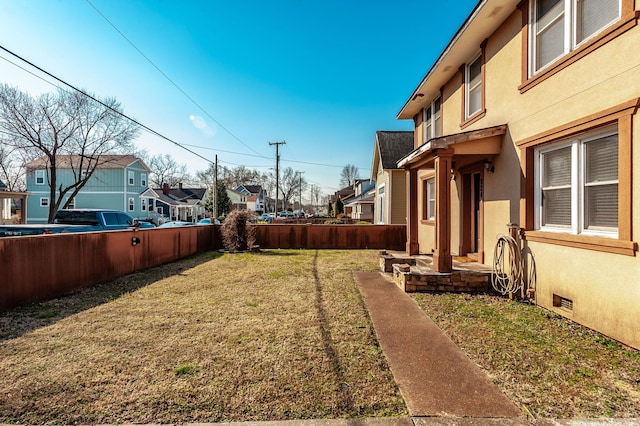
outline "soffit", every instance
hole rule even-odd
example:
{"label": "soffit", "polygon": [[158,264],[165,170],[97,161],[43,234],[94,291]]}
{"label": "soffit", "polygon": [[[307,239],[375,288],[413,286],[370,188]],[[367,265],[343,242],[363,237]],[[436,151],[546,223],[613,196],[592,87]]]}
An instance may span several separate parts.
{"label": "soffit", "polygon": [[481,43],[486,39],[514,12],[521,0],[481,0],[476,6],[458,31],[454,36],[418,86],[411,95],[397,116],[398,119],[411,119],[424,107],[439,95],[441,87],[445,85],[458,71],[461,65],[472,59],[475,54],[479,52]]}
{"label": "soffit", "polygon": [[398,167],[409,169],[425,165],[432,162],[433,158],[437,155],[437,150],[453,150],[453,156],[474,155],[498,155],[501,150],[503,137],[506,133],[507,128],[506,124],[447,136],[445,136],[433,139],[418,148],[403,158],[398,163]]}

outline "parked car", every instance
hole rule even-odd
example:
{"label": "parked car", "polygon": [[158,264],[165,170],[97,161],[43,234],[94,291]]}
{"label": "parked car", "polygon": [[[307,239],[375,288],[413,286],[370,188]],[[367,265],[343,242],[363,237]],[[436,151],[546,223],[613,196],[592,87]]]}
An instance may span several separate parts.
{"label": "parked car", "polygon": [[204,225],[213,224],[211,223],[218,225],[220,224],[220,221],[218,219],[206,218],[202,218],[204,219],[200,219],[197,223],[199,225]]}
{"label": "parked car", "polygon": [[180,227],[189,226],[195,226],[196,224],[192,222],[182,221],[170,221],[165,223],[158,226],[158,228]]}
{"label": "parked car", "polygon": [[121,230],[135,228],[151,228],[155,227],[152,223],[146,222],[140,222],[122,211],[101,209],[60,209],[56,214],[52,224],[38,224],[6,225],[0,226],[0,237],[38,235],[60,233],[68,233],[89,232],[111,230]]}
{"label": "parked car", "polygon": [[263,213],[258,217],[258,221],[261,222],[272,223],[274,217],[271,214],[267,213]]}

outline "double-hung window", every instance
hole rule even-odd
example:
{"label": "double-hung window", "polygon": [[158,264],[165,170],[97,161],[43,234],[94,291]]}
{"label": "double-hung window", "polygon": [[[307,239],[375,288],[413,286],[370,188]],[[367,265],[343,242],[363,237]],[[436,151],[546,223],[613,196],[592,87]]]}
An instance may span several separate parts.
{"label": "double-hung window", "polygon": [[423,112],[424,132],[424,141],[425,143],[431,139],[438,137],[442,135],[441,124],[441,101],[438,96],[428,107],[424,108]]}
{"label": "double-hung window", "polygon": [[483,55],[481,54],[467,64],[466,63],[465,70],[465,119],[469,118],[481,111],[483,107],[482,102],[483,91],[482,84],[482,67]]}
{"label": "double-hung window", "polygon": [[618,136],[616,128],[610,128],[603,131],[587,133],[536,150],[536,226],[539,230],[577,234],[618,237]]}
{"label": "double-hung window", "polygon": [[36,170],[35,173],[35,184],[38,185],[44,185],[45,183],[45,170]]}
{"label": "double-hung window", "polygon": [[134,198],[129,198],[128,201],[128,211],[133,212],[135,209],[135,202]]}
{"label": "double-hung window", "polygon": [[128,185],[132,186],[135,185],[135,172],[133,171],[128,171]]}
{"label": "double-hung window", "polygon": [[574,50],[598,33],[621,18],[622,0],[531,0],[530,23],[530,66],[529,75],[532,76],[558,59]]}
{"label": "double-hung window", "polygon": [[423,216],[424,220],[435,220],[435,191],[436,193],[435,179],[431,178],[424,182],[424,211]]}

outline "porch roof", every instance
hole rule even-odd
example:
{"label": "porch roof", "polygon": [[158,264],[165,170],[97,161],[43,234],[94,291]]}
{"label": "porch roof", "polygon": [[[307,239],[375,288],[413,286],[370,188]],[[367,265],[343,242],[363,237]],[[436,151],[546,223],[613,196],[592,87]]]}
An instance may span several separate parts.
{"label": "porch roof", "polygon": [[496,155],[500,153],[503,136],[506,134],[507,124],[500,125],[451,135],[438,137],[430,140],[407,155],[398,161],[398,167],[408,169],[424,166],[429,166],[437,155],[438,150],[450,149],[453,150],[453,156],[462,155]]}

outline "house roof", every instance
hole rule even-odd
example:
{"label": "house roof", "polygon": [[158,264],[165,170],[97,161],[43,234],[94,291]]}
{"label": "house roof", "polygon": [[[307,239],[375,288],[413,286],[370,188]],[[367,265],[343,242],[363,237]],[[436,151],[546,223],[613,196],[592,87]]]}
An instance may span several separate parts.
{"label": "house roof", "polygon": [[477,53],[482,42],[490,36],[516,9],[521,0],[480,0],[465,21],[406,102],[397,116],[398,119],[411,119],[440,94],[440,88],[446,84],[454,74],[458,73],[460,66],[468,61]]}
{"label": "house roof", "polygon": [[[99,155],[99,162],[96,167],[100,169],[117,168],[124,168],[128,167],[134,163],[139,161],[144,168],[149,171],[151,171],[142,160],[133,155]],[[58,155],[56,158],[56,167],[59,169],[77,167],[80,161],[81,157],[80,155]],[[49,157],[44,156],[25,164],[25,168],[31,169],[46,168],[49,164]]]}
{"label": "house roof", "polygon": [[414,131],[376,131],[376,145],[382,164],[383,169],[398,169],[397,162],[403,157],[409,153],[414,149]]}
{"label": "house roof", "polygon": [[162,188],[154,188],[153,191],[156,195],[157,199],[167,204],[174,205],[192,205],[202,201],[206,194],[206,188],[177,188],[169,189],[169,194],[164,194]]}
{"label": "house roof", "polygon": [[235,190],[242,192],[241,188],[243,188],[248,192],[251,194],[258,194],[260,193],[262,188],[261,187],[260,185],[241,185]]}

